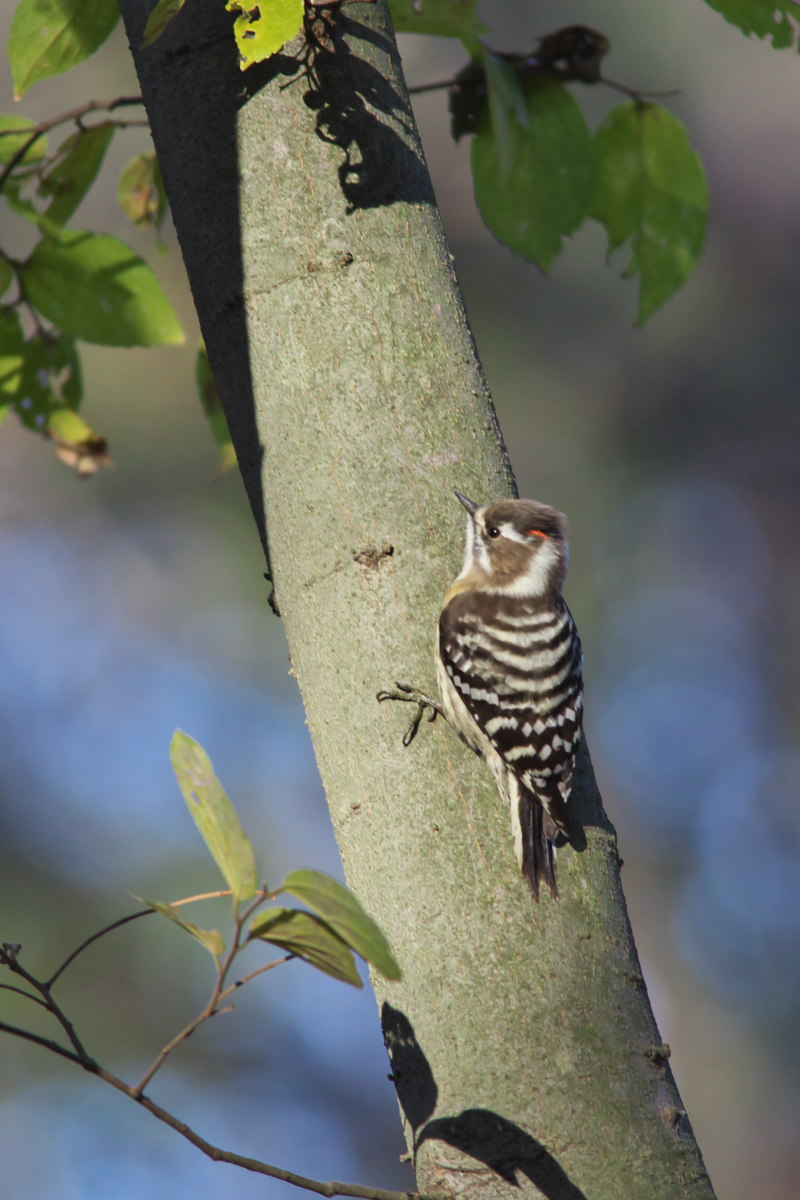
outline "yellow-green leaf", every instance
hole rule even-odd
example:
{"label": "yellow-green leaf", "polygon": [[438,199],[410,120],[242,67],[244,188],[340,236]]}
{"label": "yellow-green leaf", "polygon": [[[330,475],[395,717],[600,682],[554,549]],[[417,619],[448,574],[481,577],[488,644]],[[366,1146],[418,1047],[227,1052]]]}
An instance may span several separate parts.
{"label": "yellow-green leaf", "polygon": [[11,23],[8,44],[8,52],[17,99],[37,81],[64,72],[92,55],[112,32],[120,16],[118,0],[20,0]]}
{"label": "yellow-green leaf", "polygon": [[216,930],[205,930],[184,919],[178,910],[169,904],[137,896],[135,898],[151,909],[163,915],[186,931],[208,950],[216,960],[225,952],[225,943],[221,933]]}
{"label": "yellow-green leaf", "polygon": [[210,759],[202,747],[193,739],[178,729],[171,740],[170,759],[181,791],[196,825],[231,891],[235,901],[245,900],[254,895],[259,887],[253,848],[242,827],[237,813],[214,772]]}
{"label": "yellow-green leaf", "polygon": [[245,70],[255,63],[263,61],[277,52],[297,35],[302,25],[304,10],[303,0],[259,0],[255,5],[248,0],[228,0],[226,7],[228,11],[239,13],[234,22],[234,34],[240,57],[240,69]]}
{"label": "yellow-green leaf", "polygon": [[31,141],[20,162],[27,165],[40,161],[46,155],[48,143],[45,135],[41,134],[34,138],[35,124],[26,118],[16,114],[0,114],[0,165],[8,164],[27,142]]}
{"label": "yellow-green leaf", "polygon": [[327,923],[310,913],[292,909],[273,907],[260,914],[253,920],[248,938],[266,941],[301,958],[328,975],[359,988],[363,986],[352,954],[345,943]]}
{"label": "yellow-green leaf", "polygon": [[18,397],[25,356],[25,340],[17,309],[3,306],[0,310],[0,404],[9,404]]}
{"label": "yellow-green leaf", "polygon": [[27,298],[40,313],[60,329],[74,337],[103,345],[140,346],[182,343],[183,335],[177,316],[152,269],[126,245],[113,237],[71,230],[57,238],[45,237],[37,245],[21,272]]}
{"label": "yellow-green leaf", "polygon": [[321,872],[305,869],[292,872],[276,892],[287,892],[300,900],[320,916],[342,940],[368,962],[377,968],[387,979],[396,980],[401,977],[401,971],[382,932],[349,890],[335,879]]}

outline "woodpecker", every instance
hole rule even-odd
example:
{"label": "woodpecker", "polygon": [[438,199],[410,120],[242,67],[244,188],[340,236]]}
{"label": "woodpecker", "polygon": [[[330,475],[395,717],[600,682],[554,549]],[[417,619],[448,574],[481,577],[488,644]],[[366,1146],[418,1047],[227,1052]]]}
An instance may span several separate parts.
{"label": "woodpecker", "polygon": [[565,517],[554,508],[529,500],[510,500],[482,506],[456,491],[455,495],[468,512],[464,567],[445,595],[438,627],[436,665],[442,712],[465,743],[486,759],[500,792],[510,807],[516,859],[537,901],[542,880],[557,897],[554,841],[572,836],[568,805],[581,733],[583,700],[581,643],[576,627],[562,594],[569,556]]}

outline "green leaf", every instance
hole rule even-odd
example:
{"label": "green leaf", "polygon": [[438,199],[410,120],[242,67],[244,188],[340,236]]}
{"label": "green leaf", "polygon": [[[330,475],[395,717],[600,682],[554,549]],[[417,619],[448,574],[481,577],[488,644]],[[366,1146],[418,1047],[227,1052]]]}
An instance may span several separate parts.
{"label": "green leaf", "polygon": [[[16,154],[31,137],[36,127],[35,123],[17,114],[0,114],[0,166],[9,163]],[[31,144],[19,162],[28,165],[40,161],[46,155],[48,143],[45,134],[40,134]]]}
{"label": "green leaf", "polygon": [[55,325],[72,336],[94,343],[121,346],[177,344],[183,341],[183,334],[176,314],[151,268],[125,244],[110,236],[71,230],[57,239],[46,237],[39,242],[21,272],[27,298],[33,306]]}
{"label": "green leaf", "polygon": [[7,405],[16,399],[19,394],[25,356],[25,344],[23,331],[16,308],[2,307],[0,311],[0,404]]}
{"label": "green leaf", "polygon": [[519,136],[515,129],[516,125],[522,126],[522,131],[530,130],[525,96],[518,75],[506,61],[487,50],[483,55],[483,64],[486,75],[489,115],[500,168],[501,183],[505,182],[510,172]]}
{"label": "green leaf", "polygon": [[63,408],[75,410],[79,407],[83,394],[80,362],[73,341],[68,337],[36,334],[24,343],[24,357],[13,405],[23,425],[41,433],[48,433],[52,413]]}
{"label": "green leaf", "polygon": [[167,200],[157,156],[153,151],[135,156],[124,168],[118,184],[117,195],[118,201],[124,213],[136,226],[142,228],[150,226],[159,229],[167,209]]}
{"label": "green leaf", "polygon": [[184,6],[187,0],[159,0],[151,12],[145,27],[142,46],[149,46],[158,39],[168,25]]}
{"label": "green leaf", "polygon": [[198,350],[195,369],[195,376],[199,397],[205,414],[210,426],[219,454],[219,474],[223,473],[236,465],[237,459],[214,376],[209,362],[205,346],[201,345]]}
{"label": "green leaf", "polygon": [[89,129],[79,130],[65,139],[59,150],[58,157],[42,179],[38,189],[41,194],[53,197],[45,212],[47,219],[57,226],[63,226],[75,212],[96,178],[117,127],[112,122],[104,122]]}
{"label": "green leaf", "polygon": [[320,916],[336,933],[349,946],[368,962],[377,968],[387,979],[396,980],[401,977],[400,968],[392,955],[386,938],[372,919],[367,915],[358,901],[347,888],[331,877],[315,870],[296,870],[288,876],[277,892],[287,892],[300,900]]}
{"label": "green leaf", "polygon": [[706,0],[710,7],[721,14],[727,21],[741,29],[747,35],[754,34],[760,38],[770,38],[775,49],[791,48],[797,35],[797,26],[800,21],[800,5],[792,0]]}
{"label": "green leaf", "polygon": [[64,335],[36,334],[27,341],[20,341],[22,334],[16,314],[11,310],[0,311],[0,402],[12,407],[25,427],[49,439],[53,443],[57,456],[82,477],[96,473],[101,466],[110,465],[107,443],[76,411],[83,398],[82,377],[79,357],[72,339]]}
{"label": "green leaf", "polygon": [[235,809],[216,776],[208,755],[198,743],[178,729],[171,740],[170,759],[181,791],[197,827],[237,902],[253,896],[259,888],[253,848],[242,827]]}
{"label": "green leaf", "polygon": [[259,4],[251,4],[249,0],[228,0],[226,10],[239,13],[234,22],[234,34],[240,57],[240,68],[242,72],[255,63],[263,61],[278,51],[298,34],[302,24],[304,12],[304,0],[259,0]]}
{"label": "green leaf", "polygon": [[595,173],[594,146],[581,109],[563,86],[550,83],[531,87],[526,97],[527,128],[517,119],[508,119],[502,144],[492,121],[484,117],[472,145],[472,166],[476,199],[484,221],[497,238],[518,254],[547,270],[561,251],[564,237],[574,232],[584,220],[592,203]]}
{"label": "green leaf", "polygon": [[359,988],[363,987],[353,956],[345,943],[327,923],[310,913],[292,909],[273,907],[256,916],[251,925],[248,938],[266,941],[301,958],[328,975]]}
{"label": "green leaf", "polygon": [[117,0],[20,0],[11,23],[8,44],[8,49],[17,100],[37,81],[64,72],[92,55],[112,32],[120,16]]}
{"label": "green leaf", "polygon": [[14,271],[10,263],[4,258],[0,257],[0,298],[4,294],[13,281],[14,277]]}
{"label": "green leaf", "polygon": [[488,30],[486,26],[476,15],[477,0],[390,0],[390,7],[394,26],[397,32],[403,32],[425,34],[463,39],[468,44],[473,43]]}
{"label": "green leaf", "polygon": [[694,269],[704,242],[709,204],[708,186],[701,162],[692,148],[685,128],[671,112],[659,106],[634,102],[615,107],[597,132],[598,185],[592,215],[606,227],[611,253],[626,241],[631,240],[632,258],[625,275],[640,275],[640,296],[637,323],[644,323],[682,284]]}
{"label": "green leaf", "polygon": [[184,919],[180,914],[179,910],[169,904],[152,900],[135,895],[136,899],[154,911],[160,913],[168,918],[187,932],[205,947],[216,960],[225,952],[225,943],[221,933],[216,930],[205,930]]}

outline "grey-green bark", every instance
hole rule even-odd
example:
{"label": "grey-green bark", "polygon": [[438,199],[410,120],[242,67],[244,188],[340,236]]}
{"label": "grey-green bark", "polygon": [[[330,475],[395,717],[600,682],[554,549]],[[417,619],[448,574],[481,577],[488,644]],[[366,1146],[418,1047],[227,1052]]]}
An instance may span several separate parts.
{"label": "grey-green bark", "polygon": [[388,935],[405,973],[400,984],[375,983],[419,1186],[464,1197],[546,1196],[552,1200],[674,1200],[713,1194],[659,1042],[621,896],[614,833],[602,811],[587,756],[581,768],[574,804],[585,829],[586,848],[558,855],[562,899],[535,905],[514,861],[508,818],[486,770],[440,723],[426,727],[408,751],[400,743],[410,715],[405,706],[378,706],[375,693],[396,678],[432,687],[433,630],[441,595],[460,563],[463,521],[452,487],[487,501],[513,494],[513,481],[460,300],[387,20],[380,6],[354,5],[338,14],[336,49],[322,52],[315,77],[290,83],[272,67],[240,74],[220,0],[194,0],[163,40],[144,52],[138,46],[148,0],[123,0],[123,8],[209,352],[225,402],[253,512],[263,534],[266,510],[278,600],[349,882]]}

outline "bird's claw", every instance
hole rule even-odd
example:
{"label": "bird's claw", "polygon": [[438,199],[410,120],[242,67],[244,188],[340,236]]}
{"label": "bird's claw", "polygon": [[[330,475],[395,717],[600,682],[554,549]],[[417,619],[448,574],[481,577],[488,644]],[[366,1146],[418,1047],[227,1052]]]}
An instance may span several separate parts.
{"label": "bird's claw", "polygon": [[426,710],[430,710],[429,723],[435,722],[437,716],[444,715],[438,702],[409,685],[395,681],[395,687],[399,690],[392,692],[383,690],[378,693],[376,698],[379,703],[390,700],[413,703],[417,704],[418,708],[414,717],[402,740],[404,747],[408,747],[416,736],[424,714]]}

